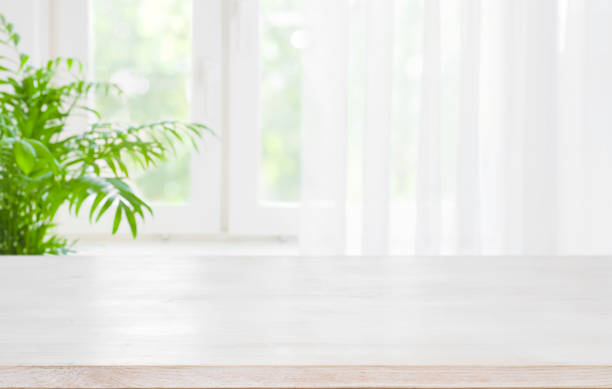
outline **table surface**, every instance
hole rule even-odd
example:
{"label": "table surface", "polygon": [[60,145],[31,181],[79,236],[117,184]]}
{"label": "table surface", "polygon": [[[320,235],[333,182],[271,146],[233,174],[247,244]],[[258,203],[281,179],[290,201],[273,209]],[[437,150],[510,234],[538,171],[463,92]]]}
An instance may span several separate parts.
{"label": "table surface", "polygon": [[103,258],[73,257],[0,257],[0,367],[0,388],[59,387],[267,387],[612,387],[612,258],[574,257],[332,257],[317,258],[277,257]]}

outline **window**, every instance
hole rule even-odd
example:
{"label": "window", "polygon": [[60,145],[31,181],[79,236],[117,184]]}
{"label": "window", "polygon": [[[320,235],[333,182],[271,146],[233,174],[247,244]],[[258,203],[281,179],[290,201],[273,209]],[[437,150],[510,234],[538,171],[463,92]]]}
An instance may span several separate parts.
{"label": "window", "polygon": [[260,96],[261,118],[260,124],[261,132],[261,190],[260,195],[263,201],[272,202],[299,202],[300,169],[301,81],[301,64],[300,51],[305,43],[306,37],[301,25],[300,0],[262,0],[260,7],[260,55],[261,77]]}
{"label": "window", "polygon": [[[136,178],[136,186],[155,204],[156,216],[140,230],[145,234],[297,235],[299,220],[303,247],[329,246],[335,254],[356,242],[355,254],[362,243],[368,252],[429,253],[481,250],[496,253],[517,253],[532,245],[539,252],[546,252],[562,234],[582,238],[582,224],[558,227],[557,210],[564,208],[586,220],[594,216],[571,206],[592,195],[582,189],[566,197],[558,195],[558,188],[582,188],[580,172],[608,155],[597,147],[607,144],[598,137],[608,111],[586,103],[603,97],[591,86],[610,79],[606,45],[607,12],[593,12],[580,1],[342,0],[24,0],[5,3],[3,11],[14,19],[33,61],[53,56],[72,56],[87,60],[92,76],[117,82],[126,90],[121,110],[118,101],[97,95],[95,103],[107,116],[133,122],[170,118],[207,122],[219,137],[202,141],[202,154],[180,153],[179,160]],[[108,235],[108,226],[91,226],[70,218],[72,232],[97,231]],[[591,139],[580,152],[566,146],[577,140]],[[599,119],[582,123],[585,106]],[[593,151],[593,162],[580,156],[583,150]],[[596,135],[584,138],[583,129]],[[569,169],[566,176],[552,173]]]}
{"label": "window", "polygon": [[[181,0],[59,0],[50,4],[54,40],[50,44],[50,55],[71,56],[86,59],[91,78],[117,83],[125,92],[120,96],[95,95],[93,104],[105,118],[133,124],[163,120],[176,120],[205,122],[222,137],[221,115],[220,62],[221,2]],[[184,235],[217,234],[221,229],[221,141],[210,137],[203,141],[199,155],[178,147],[176,160],[135,176],[133,183],[143,196],[154,205],[154,217],[150,217],[141,229],[143,235],[173,234]],[[62,229],[69,233],[88,234],[108,234],[109,224],[90,225],[82,219],[65,218]]]}
{"label": "window", "polygon": [[[141,193],[155,205],[156,216],[144,225],[142,234],[214,234],[227,232],[236,235],[295,235],[298,231],[301,170],[300,166],[302,77],[302,54],[309,40],[303,17],[303,0],[58,0],[50,4],[52,19],[49,28],[55,29],[48,54],[87,58],[92,78],[117,82],[125,92],[120,98],[96,96],[94,104],[106,118],[134,123],[167,119],[203,121],[214,129],[220,139],[206,138],[200,155],[179,150],[177,160],[140,175],[133,181]],[[396,35],[410,38],[395,40],[394,79],[398,80],[394,93],[393,141],[395,150],[392,157],[392,197],[399,204],[413,197],[415,128],[418,123],[422,0],[396,0]],[[349,218],[354,207],[358,214],[361,198],[364,63],[365,1],[350,1],[350,35],[348,127],[349,132],[347,189]],[[70,223],[69,231],[107,233],[108,226],[88,225],[80,220],[65,219]]]}
{"label": "window", "polygon": [[227,145],[229,149],[228,158],[228,231],[233,234],[244,235],[293,235],[297,233],[298,215],[297,203],[299,190],[299,144],[300,134],[299,105],[294,101],[300,98],[299,55],[299,0],[263,0],[259,1],[229,1],[227,33],[228,68],[227,75]]}
{"label": "window", "polygon": [[[164,120],[190,120],[191,28],[191,1],[185,0],[92,0],[92,31],[91,44],[93,76],[97,80],[108,80],[120,86],[124,93],[120,97],[96,95],[94,107],[107,119],[135,124]],[[135,183],[146,199],[158,203],[180,204],[189,201],[191,185],[190,148],[177,150],[177,160],[140,174]]]}
{"label": "window", "polygon": [[[215,129],[221,140],[206,139],[202,153],[190,155],[181,150],[179,159],[137,177],[135,183],[144,196],[155,204],[156,216],[145,224],[143,233],[203,234],[225,232],[236,235],[297,235],[301,172],[300,164],[302,77],[302,51],[309,41],[303,22],[303,0],[92,0],[85,2],[58,0],[56,4],[58,54],[88,57],[93,78],[117,82],[126,91],[121,98],[96,96],[95,105],[106,117],[134,123],[164,119],[204,121]],[[350,35],[348,182],[349,207],[358,208],[361,194],[364,57],[364,1],[350,1]],[[396,42],[395,76],[402,88],[395,90],[395,129],[409,127],[416,123],[420,61],[418,56],[421,3],[415,0],[399,0],[395,34],[411,37]],[[393,196],[398,199],[412,195],[414,153],[396,152],[393,156]],[[407,132],[394,130],[394,143],[403,146],[414,143],[414,128]],[[86,30],[88,38],[80,44],[65,47],[66,37]],[[80,24],[65,15],[90,14]],[[106,227],[92,226],[95,231],[106,232]]]}

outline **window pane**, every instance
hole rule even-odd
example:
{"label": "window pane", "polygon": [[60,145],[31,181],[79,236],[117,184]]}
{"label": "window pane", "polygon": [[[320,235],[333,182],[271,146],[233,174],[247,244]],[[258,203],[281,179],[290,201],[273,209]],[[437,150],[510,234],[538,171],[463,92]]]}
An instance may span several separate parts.
{"label": "window pane", "polygon": [[261,116],[261,185],[263,200],[268,201],[294,202],[299,200],[300,167],[301,80],[301,58],[300,49],[306,41],[301,27],[300,0],[261,0],[260,5],[261,28],[260,33],[260,48],[261,82],[260,86]]}
{"label": "window pane", "polygon": [[[93,20],[93,68],[95,80],[118,83],[125,93],[119,97],[97,96],[95,104],[105,120],[113,120],[135,124],[170,119],[189,120],[189,74],[191,59],[191,0],[92,0]],[[188,200],[190,185],[190,158],[187,150],[177,150],[178,157],[173,161],[138,175],[134,180],[137,187],[148,200],[160,202],[179,203]]]}

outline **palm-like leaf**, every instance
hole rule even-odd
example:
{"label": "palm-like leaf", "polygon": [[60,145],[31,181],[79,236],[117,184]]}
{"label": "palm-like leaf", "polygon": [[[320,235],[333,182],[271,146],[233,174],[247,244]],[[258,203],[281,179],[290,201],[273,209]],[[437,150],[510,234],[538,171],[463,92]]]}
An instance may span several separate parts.
{"label": "palm-like leaf", "polygon": [[78,60],[70,58],[49,60],[40,68],[30,65],[28,56],[18,51],[20,37],[0,13],[0,44],[14,51],[14,58],[0,57],[0,254],[62,254],[69,250],[67,240],[52,233],[56,214],[62,205],[67,204],[73,215],[78,216],[84,205],[88,204],[90,222],[98,221],[106,212],[114,212],[112,232],[116,233],[121,223],[126,222],[135,238],[138,231],[137,221],[152,213],[152,208],[129,186],[130,166],[138,165],[143,168],[154,166],[173,154],[177,143],[188,143],[197,149],[197,139],[210,130],[202,124],[165,121],[135,126],[101,122],[79,131],[67,130],[67,119],[78,111],[100,118],[100,114],[83,103],[88,95],[96,91],[121,93],[117,85],[84,81],[82,77],[83,66]]}

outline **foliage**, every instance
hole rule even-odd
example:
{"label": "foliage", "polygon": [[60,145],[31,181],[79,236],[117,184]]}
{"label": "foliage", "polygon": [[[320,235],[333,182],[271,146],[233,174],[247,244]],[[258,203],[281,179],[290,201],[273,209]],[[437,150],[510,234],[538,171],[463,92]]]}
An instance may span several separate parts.
{"label": "foliage", "polygon": [[202,124],[162,121],[143,125],[133,126],[110,122],[98,122],[85,129],[71,128],[69,119],[79,114],[92,115],[101,120],[99,113],[86,105],[87,97],[96,90],[121,93],[119,88],[112,84],[84,81],[82,74],[83,66],[78,60],[70,58],[53,59],[38,67],[30,64],[29,57],[18,50],[19,38],[12,25],[0,14],[0,44],[5,50],[14,52],[15,56],[0,57],[0,254],[62,254],[69,250],[68,240],[53,233],[55,216],[62,205],[67,204],[72,215],[78,215],[86,203],[90,221],[98,221],[106,212],[114,212],[112,232],[116,233],[121,222],[127,222],[135,238],[138,230],[137,218],[143,220],[146,213],[152,214],[151,208],[129,185],[130,167],[136,164],[143,168],[157,165],[173,153],[176,144],[188,142],[196,148],[196,141],[208,128]]}

